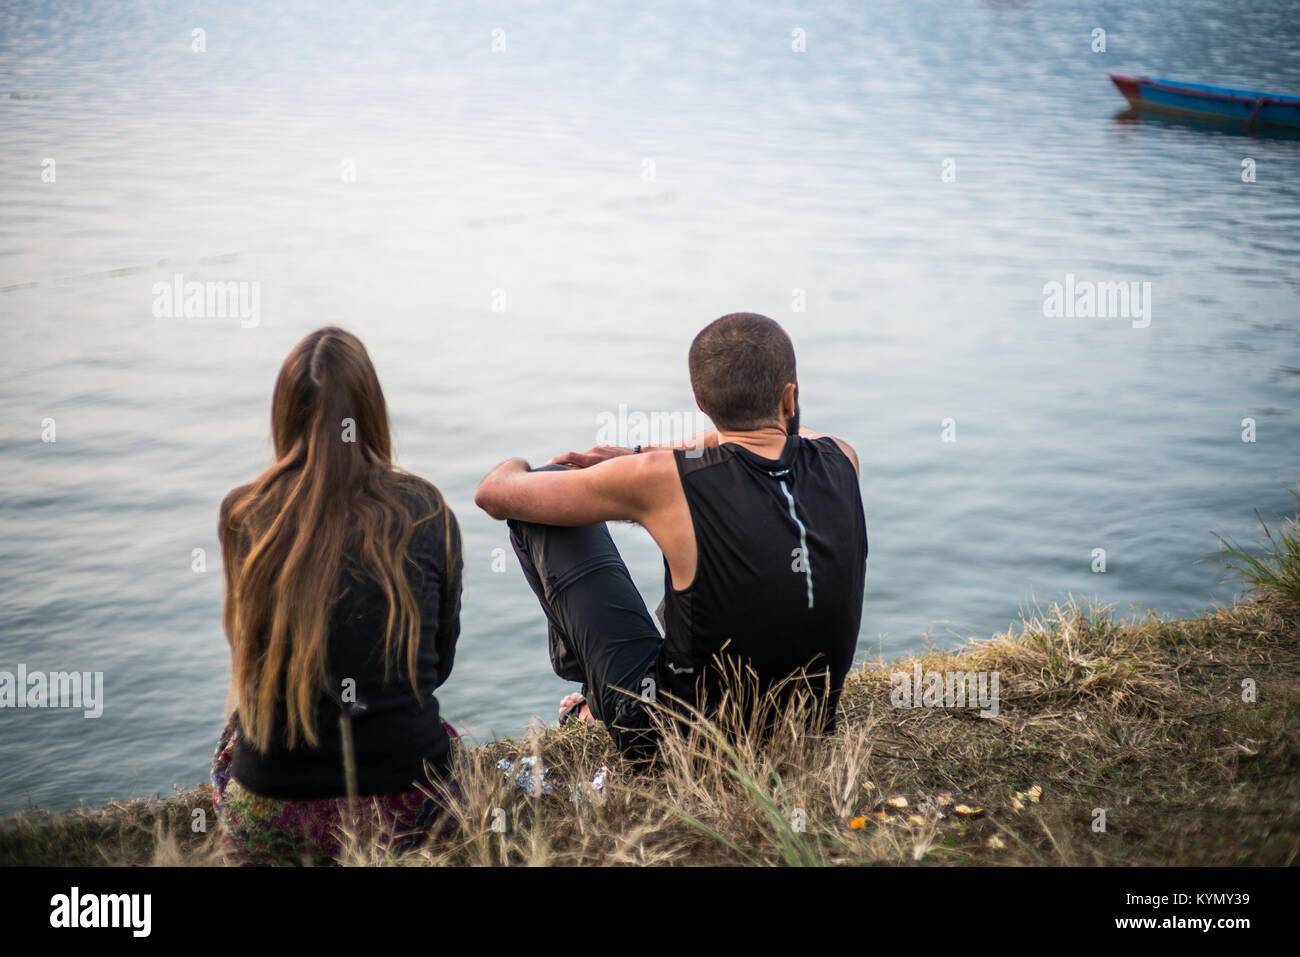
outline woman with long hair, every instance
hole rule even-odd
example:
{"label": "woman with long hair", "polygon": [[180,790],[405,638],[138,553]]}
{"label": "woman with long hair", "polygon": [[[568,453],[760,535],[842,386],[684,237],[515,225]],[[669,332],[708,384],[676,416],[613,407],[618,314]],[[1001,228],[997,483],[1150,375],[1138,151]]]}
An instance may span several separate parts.
{"label": "woman with long hair", "polygon": [[456,789],[449,779],[451,730],[441,719],[434,692],[448,677],[459,632],[462,548],[456,519],[433,485],[394,466],[388,412],[374,367],[361,341],[344,330],[330,326],[309,334],[289,353],[277,377],[271,410],[274,463],[255,480],[230,492],[221,505],[219,523],[225,585],[223,622],[231,653],[230,715],[213,763],[214,806],[221,829],[243,862],[251,863],[327,862],[341,852],[342,834],[378,836],[382,831],[409,842],[428,834]]}

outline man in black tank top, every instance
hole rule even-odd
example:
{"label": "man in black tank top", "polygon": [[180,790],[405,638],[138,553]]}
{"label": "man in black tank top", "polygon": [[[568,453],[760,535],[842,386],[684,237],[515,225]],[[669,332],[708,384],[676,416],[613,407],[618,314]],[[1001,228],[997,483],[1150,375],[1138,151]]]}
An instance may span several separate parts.
{"label": "man in black tank top", "polygon": [[[800,427],[794,348],[781,326],[766,317],[741,313],[721,317],[696,336],[689,354],[691,381],[698,405],[717,427],[676,447],[625,449],[604,446],[559,456],[535,471],[522,459],[508,460],[483,479],[475,502],[495,518],[509,520],[512,543],[549,622],[549,654],[557,675],[583,683],[590,715],[609,729],[620,749],[639,757],[651,746],[645,703],[661,696],[709,710],[723,682],[720,669],[751,668],[762,691],[800,673],[825,704],[830,721],[854,653],[861,616],[867,545],[856,454],[845,441]],[[665,592],[662,639],[603,523],[630,519],[647,529],[665,556]]]}

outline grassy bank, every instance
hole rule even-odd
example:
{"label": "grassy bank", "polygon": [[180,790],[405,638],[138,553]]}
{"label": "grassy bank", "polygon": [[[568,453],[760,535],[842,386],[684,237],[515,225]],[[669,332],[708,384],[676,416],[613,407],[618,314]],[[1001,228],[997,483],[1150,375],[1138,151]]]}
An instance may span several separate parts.
{"label": "grassy bank", "polygon": [[[622,767],[600,730],[575,725],[461,751],[458,777],[467,799],[439,836],[421,849],[394,856],[370,843],[352,848],[342,862],[417,865],[504,864],[1295,864],[1300,857],[1300,565],[1285,552],[1298,533],[1293,522],[1275,532],[1271,582],[1245,560],[1232,562],[1257,589],[1248,599],[1189,620],[1162,620],[1154,615],[1120,621],[1102,609],[1061,607],[990,640],[860,669],[846,682],[837,729],[832,735],[810,735],[792,718],[765,747],[704,724],[665,743],[663,768],[639,776]],[[210,793],[204,787],[161,801],[137,801],[59,814],[26,811],[0,820],[0,863],[125,864],[222,862],[216,837],[191,831],[192,808],[205,808],[211,826]],[[922,672],[997,672],[1000,686],[998,714],[982,718],[976,709],[893,706],[891,673],[912,673],[918,663]],[[497,768],[498,760],[539,756],[552,789],[531,798]],[[611,768],[603,790],[588,785],[600,765]]]}

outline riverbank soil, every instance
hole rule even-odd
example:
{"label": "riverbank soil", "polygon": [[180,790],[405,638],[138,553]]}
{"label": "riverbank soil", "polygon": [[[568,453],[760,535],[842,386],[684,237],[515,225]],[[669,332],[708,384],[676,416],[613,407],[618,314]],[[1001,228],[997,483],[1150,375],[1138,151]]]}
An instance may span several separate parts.
{"label": "riverbank soil", "polygon": [[[991,640],[858,669],[847,680],[834,734],[812,736],[792,721],[766,745],[733,742],[705,729],[669,740],[662,768],[640,775],[620,764],[602,730],[576,725],[462,750],[459,777],[466,799],[437,838],[398,857],[367,843],[344,855],[352,863],[463,864],[833,864],[1290,865],[1300,856],[1300,603],[1266,594],[1190,620],[1118,620],[1104,611],[1073,606],[1053,611]],[[224,859],[206,785],[162,800],[136,800],[60,813],[30,810],[0,818],[0,863],[26,865],[220,864]],[[948,675],[966,675],[987,693],[996,674],[997,698],[947,707],[942,685]],[[497,764],[538,755],[547,770],[533,796]],[[923,693],[938,674],[939,704]],[[603,764],[611,769],[593,789],[592,777]],[[922,694],[903,695],[918,674]]]}

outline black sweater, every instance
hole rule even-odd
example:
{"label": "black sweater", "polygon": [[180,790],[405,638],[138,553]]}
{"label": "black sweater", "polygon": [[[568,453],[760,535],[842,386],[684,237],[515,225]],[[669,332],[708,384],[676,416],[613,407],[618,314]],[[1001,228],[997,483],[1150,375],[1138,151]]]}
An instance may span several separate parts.
{"label": "black sweater", "polygon": [[[316,709],[317,747],[307,747],[302,741],[292,750],[285,745],[286,712],[282,703],[277,707],[273,745],[265,754],[240,738],[232,765],[233,777],[252,792],[276,799],[310,799],[346,796],[339,716],[345,706],[349,710],[360,796],[412,791],[415,782],[427,783],[426,761],[437,778],[445,776],[449,760],[450,738],[441,721],[435,690],[443,684],[451,670],[459,626],[462,563],[460,533],[453,513],[447,507],[441,515],[416,527],[408,551],[407,574],[421,614],[421,636],[417,662],[419,699],[412,689],[404,662],[386,679],[384,645],[388,606],[382,590],[358,568],[354,557],[345,557],[342,594],[334,608],[327,651],[328,690],[319,696]],[[339,703],[347,678],[355,681],[354,702]],[[451,568],[447,569],[444,516],[450,527]]]}

